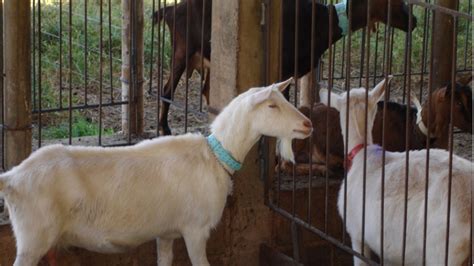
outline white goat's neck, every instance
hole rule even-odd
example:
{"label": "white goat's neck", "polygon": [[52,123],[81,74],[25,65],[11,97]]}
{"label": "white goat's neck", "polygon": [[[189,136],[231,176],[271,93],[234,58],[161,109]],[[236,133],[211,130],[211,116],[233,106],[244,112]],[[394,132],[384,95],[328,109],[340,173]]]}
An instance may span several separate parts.
{"label": "white goat's neck", "polygon": [[225,108],[222,112],[211,125],[211,132],[221,144],[238,162],[243,163],[244,160],[247,154],[255,143],[257,142],[261,135],[253,130],[252,129],[250,124],[251,118],[247,116],[247,112],[240,110],[236,110],[232,108]]}
{"label": "white goat's neck", "polygon": [[359,126],[356,119],[353,119],[355,115],[353,114],[349,114],[350,120],[349,118],[349,123],[348,138],[346,143],[346,137],[345,112],[343,115],[341,112],[340,117],[341,121],[344,121],[342,125],[342,130],[344,145],[348,147],[348,153],[350,153],[353,148],[360,144],[373,145],[372,132],[372,125],[368,124],[367,127],[367,142],[365,142],[364,131],[365,133],[364,125],[362,122]]}

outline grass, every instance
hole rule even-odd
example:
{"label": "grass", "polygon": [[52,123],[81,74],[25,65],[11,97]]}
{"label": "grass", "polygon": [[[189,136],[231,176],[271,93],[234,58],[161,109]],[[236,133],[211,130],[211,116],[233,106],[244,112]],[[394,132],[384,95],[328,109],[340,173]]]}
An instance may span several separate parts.
{"label": "grass", "polygon": [[[78,1],[41,0],[41,7],[36,1],[33,11],[32,25],[35,33],[34,39],[36,48],[33,54],[35,68],[33,94],[34,108],[38,110],[41,96],[41,109],[57,108],[61,106],[66,108],[69,104],[69,88],[82,93],[75,93],[72,97],[72,105],[94,104],[98,104],[100,60],[100,0],[87,0],[87,10],[85,6],[86,0]],[[110,0],[110,18],[109,14],[109,0],[103,0],[102,18],[103,22],[102,37],[103,79],[102,83],[103,103],[121,100],[121,4],[121,0]],[[144,7],[145,75],[147,79],[151,62],[156,70],[157,40],[158,29],[154,26],[154,43],[152,43],[152,0],[144,0]],[[43,130],[44,138],[59,138],[67,136],[67,128],[61,120],[68,118],[66,113],[53,113],[49,124],[45,123],[46,130]],[[94,130],[78,130],[86,128],[86,123],[90,124],[90,129],[94,128],[93,120],[83,114],[75,113],[79,118],[74,120],[73,128],[77,128],[74,136],[83,136],[98,133]],[[165,30],[164,62],[166,70],[168,67],[170,48],[169,33]],[[41,32],[41,45],[39,45],[39,32]],[[86,100],[85,93],[86,89],[89,95]],[[158,0],[156,0],[155,9],[158,5]],[[39,19],[41,13],[41,26]],[[41,60],[41,72],[39,68]]]}
{"label": "grass", "polygon": [[[76,116],[72,124],[72,137],[94,136],[99,134],[99,126],[98,124],[88,120],[84,117],[80,116]],[[46,139],[63,139],[69,137],[69,127],[68,123],[64,122],[52,127],[47,127],[43,129],[42,136]],[[103,129],[102,135],[111,135],[115,132],[110,128],[108,129]]]}

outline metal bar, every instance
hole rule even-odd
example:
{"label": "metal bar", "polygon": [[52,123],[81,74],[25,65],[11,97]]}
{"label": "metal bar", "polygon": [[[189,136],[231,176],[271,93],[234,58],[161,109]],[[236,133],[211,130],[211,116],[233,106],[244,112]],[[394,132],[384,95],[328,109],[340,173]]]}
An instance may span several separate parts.
{"label": "metal bar", "polygon": [[[294,74],[295,88],[294,86],[295,91],[294,95],[295,99],[294,100],[294,104],[297,105],[298,78],[299,77],[298,68],[298,59],[299,51],[298,47],[299,41],[298,43],[299,35],[299,18],[300,0],[295,0],[295,21],[294,36],[295,40],[294,41],[295,48],[294,49]],[[295,164],[293,164],[292,179],[293,183],[292,194],[292,213],[295,217],[296,215],[296,185],[295,168]]]}
{"label": "metal bar", "polygon": [[457,56],[456,52],[457,42],[457,17],[453,17],[453,24],[452,47],[452,51],[451,58],[452,56],[451,69],[451,91],[450,112],[449,135],[449,161],[448,184],[447,214],[446,238],[445,249],[445,265],[447,266],[449,258],[450,222],[451,205],[452,189],[452,178],[453,156],[454,142],[453,138],[454,118],[454,103],[456,83],[456,68]]}
{"label": "metal bar", "polygon": [[41,17],[41,0],[38,0],[38,15],[37,13],[38,19],[38,47],[37,45],[38,53],[38,106],[39,110],[38,117],[38,148],[41,147],[42,143],[42,111],[41,113],[42,107],[42,46],[41,25],[42,24]]}
{"label": "metal bar", "polygon": [[[349,1],[348,23],[349,30],[347,40],[348,40],[346,60],[345,90],[349,92],[350,88],[351,66],[351,62],[352,32],[352,7],[353,1]],[[343,216],[343,226],[342,230],[343,234],[342,239],[342,243],[345,244],[346,240],[346,236],[347,206],[347,182],[344,182],[344,193]],[[349,124],[349,119],[346,119],[346,125],[344,152],[344,161],[347,161],[348,151],[348,144],[347,146],[349,136],[348,132]],[[348,98],[346,104],[346,117],[349,117],[349,111],[350,94],[348,93]],[[344,179],[347,179],[348,170],[349,169],[345,168],[344,173]]]}
{"label": "metal bar", "polygon": [[84,99],[85,105],[87,105],[88,99],[88,22],[87,16],[88,6],[88,0],[84,0],[84,48],[85,46],[84,53]]}
{"label": "metal bar", "polygon": [[112,10],[111,4],[111,0],[108,0],[108,39],[109,45],[108,43],[109,66],[110,96],[110,100],[113,104],[114,100],[113,91],[113,79],[114,81],[113,75],[113,71],[112,52],[112,25],[112,17],[111,8]]}
{"label": "metal bar", "polygon": [[99,38],[100,55],[99,58],[99,83],[100,81],[99,88],[99,123],[98,142],[98,146],[102,145],[102,122],[103,124],[102,117],[102,107],[103,85],[103,0],[99,0],[100,23],[99,32],[100,37]]}
{"label": "metal bar", "polygon": [[[191,17],[190,8],[191,10],[190,1],[186,1],[186,26],[185,47],[186,57],[185,61],[186,71],[188,71],[189,61],[189,30]],[[184,132],[187,133],[188,127],[188,119],[189,89],[189,78],[186,72],[185,77],[185,94],[184,125]]]}
{"label": "metal bar", "polygon": [[290,213],[285,210],[280,208],[272,203],[269,203],[268,207],[277,213],[301,226],[307,230],[313,233],[329,242],[341,250],[354,256],[371,265],[378,265],[377,263],[365,257],[339,241],[339,240],[333,237],[328,235],[324,232],[316,228],[310,224],[299,218],[294,216]]}
{"label": "metal bar", "polygon": [[[150,42],[151,50],[150,55],[149,74],[149,87],[148,92],[151,96],[153,84],[153,62],[155,38],[154,36],[155,30],[155,23],[152,23],[151,26],[151,37]],[[155,12],[155,0],[152,0],[152,11]]]}
{"label": "metal bar", "polygon": [[[314,93],[315,85],[314,79],[315,75],[314,73],[315,65],[314,59],[315,41],[315,35],[316,9],[316,5],[315,0],[312,0],[311,27],[311,40],[310,63],[310,110],[309,115],[310,113],[310,120],[313,121],[313,116],[312,107],[316,98]],[[307,218],[308,224],[311,224],[312,196],[312,178],[313,176],[312,169],[313,139],[312,133],[309,138],[309,163],[310,163],[308,179],[308,201]]]}
{"label": "metal bar", "polygon": [[[201,56],[200,65],[201,69],[200,80],[200,94],[199,109],[202,113],[203,102],[202,95],[204,83],[204,77],[205,73],[204,68],[204,51],[203,53],[204,45],[204,38],[205,24],[206,12],[205,14],[206,6],[206,0],[203,0],[202,12],[201,29],[201,41],[200,39],[201,47],[200,52]],[[268,40],[269,36],[270,35],[266,34],[266,38],[267,38],[266,44],[269,44]],[[270,19],[268,15],[264,16],[269,19]],[[266,22],[265,27],[267,27],[267,23]],[[211,77],[205,76],[209,79]],[[266,65],[268,65],[268,62],[266,62]],[[208,76],[211,73],[207,73]],[[268,83],[268,78],[267,81]]]}
{"label": "metal bar", "polygon": [[63,49],[62,30],[63,32],[62,26],[63,22],[62,15],[63,10],[62,9],[62,0],[59,0],[59,49],[59,105],[61,109],[62,107],[62,103],[63,97],[62,93],[63,83],[62,71],[63,65],[62,56],[63,58]]}
{"label": "metal bar", "polygon": [[[428,130],[426,140],[426,151],[427,149],[426,158],[425,185],[425,195],[424,218],[423,241],[423,265],[427,264],[426,263],[426,252],[427,230],[427,225],[428,203],[428,198],[429,176],[430,138],[431,115],[431,109],[432,108],[428,108],[427,122],[427,126]],[[428,86],[429,91],[427,105],[430,107],[431,105],[431,98],[430,96],[432,92],[433,72],[433,54],[434,36],[435,32],[434,30],[434,26],[432,25],[431,39],[430,66],[430,70]],[[433,25],[437,13],[433,13],[432,20]]]}
{"label": "metal bar", "polygon": [[[68,33],[69,43],[69,73],[68,71],[69,77],[69,89],[68,114],[68,118],[69,122],[68,127],[69,133],[68,140],[68,144],[72,144],[72,67],[73,69],[72,60],[72,14],[71,16],[72,10],[72,1],[70,1],[69,4],[69,12],[70,10],[69,17]],[[40,127],[41,129],[41,124]]]}
{"label": "metal bar", "polygon": [[[333,3],[333,0],[330,0],[329,17],[328,47],[328,59],[329,57],[328,74],[328,106],[330,106],[331,100],[331,95],[333,83],[333,68],[334,63],[333,60],[333,39],[332,41],[333,35],[333,22],[332,24],[334,13],[334,8],[332,7]],[[325,200],[324,205],[325,203],[324,216],[324,232],[328,233],[328,223],[329,191],[329,171],[326,171],[325,176]],[[326,134],[326,142],[325,159],[326,169],[329,169],[329,158],[330,134]],[[329,128],[329,111],[326,111],[326,128]]]}

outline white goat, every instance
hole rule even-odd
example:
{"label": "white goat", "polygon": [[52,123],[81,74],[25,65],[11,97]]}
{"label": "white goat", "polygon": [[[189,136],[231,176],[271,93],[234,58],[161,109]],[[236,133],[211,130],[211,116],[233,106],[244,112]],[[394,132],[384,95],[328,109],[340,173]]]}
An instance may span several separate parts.
{"label": "white goat", "polygon": [[[221,218],[227,195],[232,191],[232,182],[229,174],[234,172],[225,162],[219,161],[204,136],[195,133],[181,136],[168,136],[142,142],[134,146],[110,148],[53,145],[41,148],[12,170],[0,176],[0,189],[4,194],[10,212],[12,224],[17,243],[17,256],[14,265],[36,265],[42,256],[53,246],[76,246],[99,252],[120,252],[155,238],[159,237],[158,260],[159,265],[172,265],[172,240],[183,235],[193,265],[209,265],[206,255],[206,243],[211,229],[215,227]],[[285,99],[279,91],[284,90],[292,80],[266,87],[250,89],[233,100],[212,123],[211,131],[222,147],[238,161],[242,162],[250,149],[262,135],[288,139],[308,137],[312,131],[311,122]]]}
{"label": "white goat", "polygon": [[[365,256],[370,256],[370,250],[380,253],[381,213],[381,186],[382,148],[372,143],[372,128],[377,108],[377,103],[382,97],[388,81],[383,81],[368,93],[368,110],[367,133],[364,128],[365,122],[366,90],[363,88],[353,89],[346,93],[339,95],[332,92],[330,104],[339,110],[341,126],[345,141],[346,120],[349,119],[348,142],[349,157],[353,157],[352,164],[347,176],[347,200],[344,199],[344,182],[339,191],[338,204],[339,214],[343,217],[344,206],[346,202],[346,228],[351,237],[353,249],[358,252],[364,251]],[[449,154],[446,150],[431,149],[429,170],[427,231],[426,248],[426,265],[444,265],[445,254],[449,167]],[[385,168],[384,217],[384,264],[401,265],[405,190],[405,152],[386,152]],[[471,225],[472,163],[453,154],[451,207],[449,241],[449,265],[460,265],[468,257],[470,246],[469,234]],[[408,207],[406,241],[406,265],[422,265],[425,192],[426,150],[409,151]],[[367,134],[367,154],[365,218],[365,243],[362,242],[362,225],[363,166],[364,154],[363,147],[365,134]],[[328,90],[320,90],[321,102],[328,103]],[[354,265],[360,265],[364,263],[354,256]],[[346,106],[349,100],[349,118],[346,119]]]}

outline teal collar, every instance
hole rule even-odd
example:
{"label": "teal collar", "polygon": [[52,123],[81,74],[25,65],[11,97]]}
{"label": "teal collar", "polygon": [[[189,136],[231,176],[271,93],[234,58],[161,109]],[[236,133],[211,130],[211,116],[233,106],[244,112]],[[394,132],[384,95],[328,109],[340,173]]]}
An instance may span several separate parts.
{"label": "teal collar", "polygon": [[242,164],[233,158],[232,156],[222,145],[216,138],[213,134],[212,134],[207,137],[207,141],[209,146],[215,155],[221,163],[234,171],[241,169]]}
{"label": "teal collar", "polygon": [[344,36],[348,34],[348,26],[347,7],[347,0],[343,0],[343,2],[341,3],[336,4],[335,7],[337,13],[338,19],[338,25],[342,32],[343,37]]}

